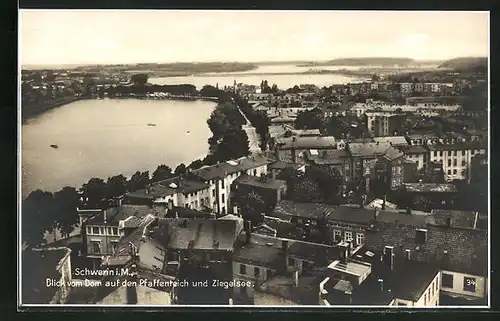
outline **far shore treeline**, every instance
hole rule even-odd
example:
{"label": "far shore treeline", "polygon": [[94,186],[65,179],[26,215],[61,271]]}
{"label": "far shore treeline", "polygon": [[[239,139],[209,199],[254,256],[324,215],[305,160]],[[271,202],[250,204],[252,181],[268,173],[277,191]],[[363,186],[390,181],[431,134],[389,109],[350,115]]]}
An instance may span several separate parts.
{"label": "far shore treeline", "polygon": [[[44,232],[60,229],[62,237],[68,236],[73,230],[78,221],[76,209],[79,203],[80,197],[85,197],[87,205],[99,208],[105,207],[113,199],[126,193],[144,188],[150,184],[186,173],[188,169],[196,170],[206,165],[211,165],[221,162],[249,155],[249,144],[247,134],[242,128],[246,121],[236,106],[235,102],[241,105],[242,110],[250,120],[256,124],[257,132],[261,135],[263,144],[267,144],[268,132],[267,127],[270,122],[265,113],[254,113],[246,101],[229,92],[218,89],[212,86],[204,86],[198,94],[205,96],[218,98],[218,104],[207,121],[212,134],[208,141],[210,148],[209,154],[203,159],[195,160],[188,165],[182,164],[173,169],[166,165],[159,165],[151,176],[148,171],[142,172],[138,171],[128,178],[121,174],[106,178],[92,178],[80,188],[67,186],[54,193],[38,190],[32,192],[22,201],[22,240],[29,246],[36,246],[43,243]],[[133,85],[131,92],[141,92],[146,87],[147,76],[139,75],[131,78]],[[191,85],[180,85],[176,86],[160,86],[155,88],[179,89],[176,94],[194,93],[197,89]]]}

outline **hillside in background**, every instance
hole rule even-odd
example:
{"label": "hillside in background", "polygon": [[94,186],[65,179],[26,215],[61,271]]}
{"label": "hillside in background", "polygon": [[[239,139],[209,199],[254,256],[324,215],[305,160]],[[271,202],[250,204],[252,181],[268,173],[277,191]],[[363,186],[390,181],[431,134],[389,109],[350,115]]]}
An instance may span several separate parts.
{"label": "hillside in background", "polygon": [[459,57],[461,58],[456,58],[445,61],[438,68],[448,68],[456,70],[466,71],[467,70],[471,71],[475,70],[482,71],[486,71],[488,67],[488,57]]}
{"label": "hillside in background", "polygon": [[403,58],[381,57],[367,57],[363,58],[339,58],[324,62],[316,62],[305,66],[359,66],[380,65],[384,66],[403,65],[411,64],[415,62],[414,59],[408,58]]}

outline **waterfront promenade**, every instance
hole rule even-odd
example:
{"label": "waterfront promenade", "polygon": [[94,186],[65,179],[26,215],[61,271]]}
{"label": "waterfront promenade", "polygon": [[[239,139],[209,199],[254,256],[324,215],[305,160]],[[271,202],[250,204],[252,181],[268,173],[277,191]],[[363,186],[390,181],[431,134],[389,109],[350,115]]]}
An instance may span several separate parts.
{"label": "waterfront promenade", "polygon": [[236,102],[233,102],[238,109],[241,114],[244,118],[247,124],[243,125],[242,124],[242,128],[246,133],[248,137],[249,145],[249,150],[251,154],[259,153],[263,152],[262,151],[259,145],[260,143],[259,135],[257,133],[255,128],[248,119]]}

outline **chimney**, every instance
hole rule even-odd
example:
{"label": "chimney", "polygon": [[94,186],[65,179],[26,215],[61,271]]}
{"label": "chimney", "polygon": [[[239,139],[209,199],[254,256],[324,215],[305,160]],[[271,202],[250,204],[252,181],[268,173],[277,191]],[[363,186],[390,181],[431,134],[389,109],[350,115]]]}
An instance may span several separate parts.
{"label": "chimney", "polygon": [[175,210],[175,218],[178,219],[179,219],[179,215],[178,210]]}
{"label": "chimney", "polygon": [[294,287],[298,287],[299,279],[299,271],[297,270],[298,271],[294,271],[293,274],[293,279]]}
{"label": "chimney", "polygon": [[345,264],[347,263],[348,251],[348,245],[345,243],[343,242],[339,244],[340,251],[339,252],[339,259],[341,263]]}
{"label": "chimney", "polygon": [[406,249],[405,251],[406,259],[409,260],[411,259],[411,251],[410,249]]}
{"label": "chimney", "polygon": [[103,212],[104,218],[104,222],[106,225],[107,221],[107,211],[105,210]]}
{"label": "chimney", "polygon": [[121,196],[117,198],[117,205],[118,207],[122,206],[123,196]]}
{"label": "chimney", "polygon": [[245,221],[244,222],[244,227],[246,238],[246,242],[247,244],[251,242],[251,222],[247,220]]}
{"label": "chimney", "polygon": [[390,267],[391,271],[394,269],[394,247],[390,246],[385,246],[384,249],[384,262]]}
{"label": "chimney", "polygon": [[382,279],[378,279],[379,285],[380,283],[380,289],[382,293],[384,290],[384,280]]}

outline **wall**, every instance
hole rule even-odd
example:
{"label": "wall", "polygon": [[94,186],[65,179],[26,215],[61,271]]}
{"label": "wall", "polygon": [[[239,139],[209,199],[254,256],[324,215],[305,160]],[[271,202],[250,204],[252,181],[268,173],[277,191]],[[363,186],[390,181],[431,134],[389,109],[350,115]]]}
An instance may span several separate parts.
{"label": "wall", "polygon": [[424,292],[423,292],[421,297],[415,302],[414,306],[438,306],[439,304],[439,296],[440,290],[439,292],[440,277],[440,273],[437,273],[437,274],[432,281],[428,286]]}
{"label": "wall", "polygon": [[[233,280],[251,281],[254,287],[256,283],[259,284],[267,280],[276,275],[276,270],[260,266],[253,265],[241,262],[233,261]],[[246,291],[246,293],[249,298],[253,298],[254,294],[253,287],[233,287],[233,293],[237,296],[243,296],[241,291]],[[246,274],[240,274],[240,265],[242,264],[246,266]],[[255,278],[254,273],[254,268],[259,268],[260,272],[259,278]],[[272,272],[268,276],[268,271]]]}
{"label": "wall", "polygon": [[299,304],[293,301],[282,298],[271,294],[265,293],[263,293],[259,291],[255,291],[254,298],[254,304],[257,305],[271,305],[290,306],[299,305]]}
{"label": "wall", "polygon": [[[467,179],[470,175],[470,166],[472,157],[478,154],[485,154],[486,150],[483,148],[478,148],[473,150],[467,149],[458,149],[461,148],[457,146],[457,150],[452,151],[448,150],[438,150],[434,149],[430,151],[429,156],[430,161],[441,163],[443,164],[443,169],[445,173],[445,178],[447,181],[451,181],[455,179]],[[451,165],[447,165],[450,160]]]}
{"label": "wall", "polygon": [[[486,293],[486,278],[484,277],[468,274],[443,270],[441,273],[441,279],[443,273],[453,275],[453,287],[451,288],[447,287],[443,287],[442,282],[441,283],[441,290],[444,293],[448,293],[450,294],[481,298],[485,297]],[[464,278],[467,277],[476,278],[476,291],[474,292],[466,291],[463,289],[464,285]]]}
{"label": "wall", "polygon": [[[153,305],[157,304],[166,305],[171,305],[171,293],[158,290],[142,286],[136,286],[137,298],[137,305]],[[118,288],[100,301],[96,302],[96,304],[108,305],[127,304],[127,288],[122,286]]]}
{"label": "wall", "polygon": [[[118,232],[118,235],[113,235],[109,234],[108,228],[118,228],[118,226],[106,226],[89,225],[87,228],[87,232],[90,228],[93,233],[93,227],[98,227],[100,233],[99,235],[91,234],[87,233],[86,242],[88,256],[100,257],[107,254],[110,255],[114,252],[112,251],[113,247],[112,244],[116,244],[121,237],[120,232]],[[100,243],[100,253],[93,253],[93,241],[96,241]]]}

